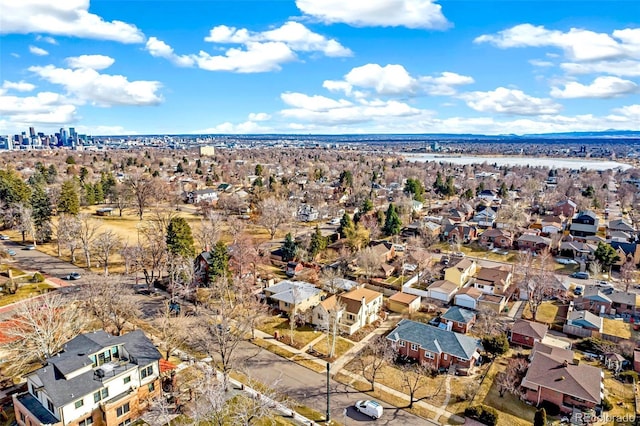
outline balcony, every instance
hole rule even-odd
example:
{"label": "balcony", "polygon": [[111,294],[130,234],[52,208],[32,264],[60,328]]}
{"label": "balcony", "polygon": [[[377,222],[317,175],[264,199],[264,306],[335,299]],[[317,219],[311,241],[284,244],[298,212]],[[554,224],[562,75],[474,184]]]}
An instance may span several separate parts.
{"label": "balcony", "polygon": [[133,364],[127,360],[123,359],[122,360],[110,362],[101,365],[101,366],[94,369],[94,380],[98,380],[103,382],[119,375],[129,370],[137,368],[137,365]]}

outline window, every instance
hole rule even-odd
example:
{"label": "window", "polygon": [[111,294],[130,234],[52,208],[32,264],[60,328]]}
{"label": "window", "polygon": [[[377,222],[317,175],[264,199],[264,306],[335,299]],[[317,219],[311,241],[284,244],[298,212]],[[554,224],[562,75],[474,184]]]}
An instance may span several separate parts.
{"label": "window", "polygon": [[125,376],[123,380],[124,384],[126,384],[130,382],[131,382],[131,376]]}
{"label": "window", "polygon": [[128,402],[123,405],[117,408],[116,413],[117,411],[117,416],[119,417],[129,412],[130,410],[130,406]]}
{"label": "window", "polygon": [[405,341],[400,341],[399,344],[400,347],[405,347]]}
{"label": "window", "polygon": [[80,421],[78,426],[89,426],[93,424],[93,418],[91,417],[89,417]]}
{"label": "window", "polygon": [[100,400],[106,399],[109,395],[108,388],[103,388],[103,389],[94,393],[94,402],[96,403],[102,401]]}
{"label": "window", "polygon": [[424,358],[429,359],[434,359],[434,354],[430,352],[424,352]]}
{"label": "window", "polygon": [[117,425],[120,426],[126,426],[130,424],[131,423],[131,419],[127,419]]}
{"label": "window", "polygon": [[144,379],[149,376],[153,375],[153,365],[149,365],[151,366],[146,367],[141,370],[141,378]]}
{"label": "window", "polygon": [[76,404],[74,404],[76,409],[77,409],[83,406],[84,404],[84,400],[82,399],[79,400],[74,403]]}
{"label": "window", "polygon": [[19,417],[21,422],[24,423],[25,423],[26,419],[25,414],[21,411],[19,411]]}
{"label": "window", "polygon": [[48,399],[47,400],[47,406],[48,410],[52,413],[54,412],[55,408],[52,402]]}
{"label": "window", "polygon": [[117,346],[115,346],[111,348],[111,354],[113,358],[119,358],[119,350]]}
{"label": "window", "polygon": [[156,383],[152,382],[148,384],[148,390],[149,392],[153,392],[155,389],[155,384]]}
{"label": "window", "polygon": [[443,357],[445,359],[443,360],[448,360],[448,354],[445,353]]}
{"label": "window", "polygon": [[418,349],[418,345],[413,343],[411,345],[411,350],[413,351],[417,351]]}

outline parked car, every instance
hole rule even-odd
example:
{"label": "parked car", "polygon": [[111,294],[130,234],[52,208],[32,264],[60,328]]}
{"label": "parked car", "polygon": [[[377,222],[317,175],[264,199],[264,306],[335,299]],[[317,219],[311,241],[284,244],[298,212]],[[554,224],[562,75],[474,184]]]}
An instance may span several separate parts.
{"label": "parked car", "polygon": [[16,252],[14,250],[10,249],[6,249],[6,253],[10,256],[15,256],[16,254]]}
{"label": "parked car", "polygon": [[361,400],[356,402],[354,406],[357,411],[369,416],[370,417],[375,420],[379,419],[383,413],[383,407],[377,402],[373,400]]}
{"label": "parked car", "polygon": [[579,286],[577,286],[574,290],[574,295],[579,296],[581,296],[583,293],[583,287]]}
{"label": "parked car", "polygon": [[465,256],[466,255],[462,252],[454,252],[453,251],[452,256],[457,257],[464,258]]}
{"label": "parked car", "polygon": [[562,258],[557,258],[555,259],[557,263],[565,265],[573,265],[577,264],[577,261],[573,260],[574,259]]}
{"label": "parked car", "polygon": [[333,218],[327,223],[330,225],[339,225],[341,221],[341,219],[339,218]]}
{"label": "parked car", "polygon": [[24,246],[24,250],[35,250],[36,248],[37,247],[33,244],[32,244],[30,245],[29,245],[25,247]]}
{"label": "parked car", "polygon": [[586,280],[590,278],[590,276],[588,272],[575,272],[571,274],[570,277],[580,279]]}
{"label": "parked car", "polygon": [[0,240],[8,240],[10,239],[9,236],[2,234],[0,234]]}
{"label": "parked car", "polygon": [[67,280],[77,280],[81,278],[81,274],[77,272],[73,272],[63,277]]}

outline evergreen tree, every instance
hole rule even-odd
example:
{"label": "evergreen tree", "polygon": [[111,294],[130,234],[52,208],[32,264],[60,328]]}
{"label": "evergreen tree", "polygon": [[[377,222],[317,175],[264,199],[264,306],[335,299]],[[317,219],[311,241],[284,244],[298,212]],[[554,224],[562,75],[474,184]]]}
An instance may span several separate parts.
{"label": "evergreen tree", "polygon": [[547,418],[546,411],[544,407],[542,407],[535,412],[533,425],[536,426],[546,426],[547,424]]}
{"label": "evergreen tree", "polygon": [[96,204],[100,204],[104,203],[105,199],[101,182],[99,181],[98,181],[94,183],[93,187],[95,198],[95,200]]}
{"label": "evergreen tree", "polygon": [[257,164],[255,167],[254,174],[258,176],[262,176],[263,170],[263,166],[261,164]]}
{"label": "evergreen tree", "polygon": [[373,203],[370,198],[365,198],[367,199],[364,199],[361,209],[361,211],[364,215],[365,214],[373,210],[374,206]]}
{"label": "evergreen tree", "polygon": [[286,262],[293,260],[296,252],[297,246],[293,238],[291,233],[288,233],[285,237],[284,243],[281,249],[282,256],[282,260]]}
{"label": "evergreen tree", "polygon": [[84,197],[85,204],[90,206],[95,204],[95,196],[94,187],[91,183],[87,183],[83,185]]}
{"label": "evergreen tree", "polygon": [[445,189],[444,194],[447,196],[452,196],[456,194],[455,182],[453,177],[449,176],[446,180]]}
{"label": "evergreen tree", "polygon": [[5,170],[0,170],[0,201],[4,201],[7,205],[14,205],[20,203],[25,203],[29,200],[31,193],[31,189],[18,173],[14,169],[9,168]]}
{"label": "evergreen tree", "polygon": [[433,188],[437,191],[435,192],[441,193],[443,188],[444,188],[444,181],[441,172],[438,171],[436,177],[436,179],[433,185]]}
{"label": "evergreen tree", "polygon": [[210,253],[211,255],[209,263],[208,279],[210,283],[214,282],[217,278],[227,278],[230,276],[229,263],[230,256],[226,244],[222,241],[218,241],[215,245]]}
{"label": "evergreen tree", "polygon": [[309,249],[309,256],[313,259],[321,252],[326,249],[328,243],[326,238],[322,235],[318,225],[316,225],[315,232],[312,234]]}
{"label": "evergreen tree", "polygon": [[340,185],[343,187],[352,187],[353,185],[353,175],[351,171],[349,170],[345,170],[340,174],[339,181]]}
{"label": "evergreen tree", "polygon": [[58,213],[65,213],[73,215],[78,215],[80,207],[79,195],[76,186],[75,182],[72,180],[67,180],[63,182],[60,193],[58,204]]}
{"label": "evergreen tree", "polygon": [[351,229],[355,226],[350,216],[345,212],[342,217],[340,221],[340,224],[337,230],[338,233],[340,234],[341,238],[345,238],[349,229]]}
{"label": "evergreen tree", "polygon": [[594,257],[599,261],[604,269],[608,269],[610,274],[612,265],[619,261],[620,258],[615,249],[610,245],[605,243],[599,242],[597,247],[594,253]]}
{"label": "evergreen tree", "polygon": [[52,164],[48,167],[46,177],[46,183],[51,184],[55,183],[56,178],[58,174],[57,170],[55,166],[55,165]]}
{"label": "evergreen tree", "polygon": [[408,178],[406,181],[404,189],[405,192],[412,195],[412,198],[417,201],[422,202],[424,201],[424,195],[425,189],[422,183],[418,179]]}
{"label": "evergreen tree", "polygon": [[168,250],[171,254],[181,256],[185,258],[192,258],[195,254],[194,242],[191,228],[187,221],[182,217],[173,217],[170,221],[167,227],[166,244]]}
{"label": "evergreen tree", "polygon": [[70,155],[65,159],[66,164],[71,165],[75,165],[76,163],[75,158],[71,155]]}
{"label": "evergreen tree", "polygon": [[464,198],[468,200],[472,199],[474,197],[474,193],[472,189],[470,188],[469,188],[462,194],[462,198]]}
{"label": "evergreen tree", "polygon": [[112,173],[110,172],[102,172],[100,181],[103,193],[105,198],[111,200],[115,194],[115,190],[117,183]]}
{"label": "evergreen tree", "polygon": [[399,234],[402,228],[402,224],[398,214],[397,209],[393,203],[390,203],[387,211],[385,217],[385,221],[382,231],[388,236],[396,235]]}
{"label": "evergreen tree", "polygon": [[89,173],[88,169],[84,166],[80,168],[80,173],[79,177],[81,182],[84,183]]}
{"label": "evergreen tree", "polygon": [[52,209],[49,197],[42,186],[38,185],[33,188],[30,200],[32,211],[31,215],[32,217],[36,235],[33,237],[43,241],[49,241],[51,237],[51,224],[50,222],[52,214]]}
{"label": "evergreen tree", "polygon": [[502,182],[498,191],[498,196],[502,198],[506,198],[508,194],[508,190],[507,186],[505,182]]}
{"label": "evergreen tree", "polygon": [[509,342],[507,337],[505,333],[494,336],[486,336],[482,338],[482,345],[485,351],[489,354],[494,358],[501,355],[505,354],[509,349]]}
{"label": "evergreen tree", "polygon": [[178,163],[176,167],[176,172],[179,173],[183,173],[184,171],[184,167],[183,169],[182,163]]}

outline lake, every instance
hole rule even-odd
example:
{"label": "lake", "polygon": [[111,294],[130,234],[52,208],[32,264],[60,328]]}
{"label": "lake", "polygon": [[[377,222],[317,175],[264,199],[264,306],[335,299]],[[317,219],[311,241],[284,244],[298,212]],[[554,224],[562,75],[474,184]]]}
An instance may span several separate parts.
{"label": "lake", "polygon": [[606,170],[618,168],[625,170],[633,167],[627,164],[609,160],[604,160],[573,158],[547,158],[515,156],[496,157],[482,156],[447,154],[413,153],[401,153],[408,161],[421,162],[431,162],[431,161],[451,163],[461,165],[480,164],[484,163],[491,164],[497,164],[497,166],[527,166],[536,167],[559,168],[599,170]]}

